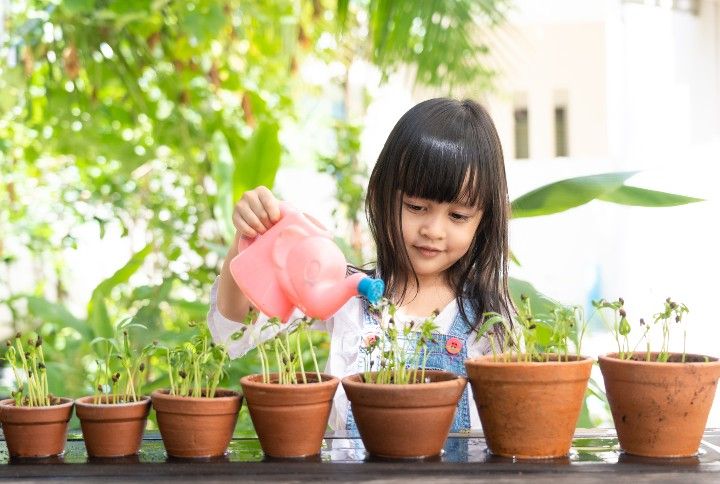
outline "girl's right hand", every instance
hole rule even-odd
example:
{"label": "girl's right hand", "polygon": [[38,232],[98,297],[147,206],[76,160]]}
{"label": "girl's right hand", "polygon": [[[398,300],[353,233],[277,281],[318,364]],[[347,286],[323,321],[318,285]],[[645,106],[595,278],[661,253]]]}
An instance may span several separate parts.
{"label": "girl's right hand", "polygon": [[235,206],[233,214],[233,222],[237,231],[238,235],[244,238],[254,238],[258,235],[263,234],[280,219],[280,214],[279,201],[266,186],[260,186],[252,190],[246,191]]}

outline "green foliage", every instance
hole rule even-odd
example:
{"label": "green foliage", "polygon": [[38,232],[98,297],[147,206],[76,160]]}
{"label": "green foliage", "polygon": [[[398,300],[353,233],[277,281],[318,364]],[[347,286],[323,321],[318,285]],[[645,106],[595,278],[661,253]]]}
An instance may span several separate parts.
{"label": "green foliage", "polygon": [[367,185],[368,167],[359,159],[361,126],[347,121],[338,121],[334,126],[337,144],[336,153],[332,156],[321,156],[318,161],[318,168],[320,172],[330,174],[336,183],[336,197],[338,204],[338,209],[333,209],[333,216],[337,219],[345,219],[349,225],[349,232],[346,237],[338,237],[336,241],[349,261],[356,265],[361,265],[363,261],[360,218],[364,213],[365,187]]}
{"label": "green foliage", "polygon": [[[486,44],[477,40],[483,37],[484,29],[489,29],[503,21],[510,2],[503,0],[477,2],[473,0],[457,0],[410,2],[401,2],[390,0],[370,0],[368,5],[369,25],[373,62],[382,67],[386,75],[408,62],[408,59],[416,58],[416,82],[432,86],[442,86],[451,90],[454,86],[471,84],[487,87],[494,73],[482,62],[489,51]],[[338,5],[344,9],[348,2],[340,1]],[[341,9],[341,19],[345,18],[345,13]]]}
{"label": "green foliage", "polygon": [[[293,2],[190,1],[158,2],[62,1],[46,7],[44,3],[28,2],[27,8],[9,17],[9,43],[0,49],[2,62],[15,56],[20,62],[1,66],[2,109],[0,117],[0,167],[4,175],[0,181],[0,254],[3,264],[12,265],[25,247],[44,270],[37,273],[34,289],[20,293],[4,281],[2,289],[16,329],[39,327],[53,351],[47,368],[68,375],[57,382],[59,394],[79,395],[91,390],[78,370],[91,367],[90,340],[113,337],[112,321],[120,314],[133,314],[149,328],[139,341],[146,346],[154,338],[173,344],[187,330],[176,321],[205,319],[207,294],[233,232],[230,216],[234,200],[249,186],[272,183],[283,153],[279,138],[279,126],[293,115],[290,89],[293,84],[291,58],[297,27]],[[100,283],[87,300],[87,317],[78,317],[68,307],[66,249],[76,249],[81,231],[94,226],[102,239],[108,230],[147,241],[120,270]],[[151,374],[158,383],[164,380],[161,363]]]}

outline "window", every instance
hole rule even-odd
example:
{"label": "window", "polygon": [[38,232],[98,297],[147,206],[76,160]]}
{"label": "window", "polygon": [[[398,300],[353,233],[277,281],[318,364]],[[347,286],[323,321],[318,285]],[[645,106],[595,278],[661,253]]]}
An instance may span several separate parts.
{"label": "window", "polygon": [[515,157],[517,159],[525,159],[529,158],[529,143],[528,120],[528,109],[524,107],[522,108],[515,108],[514,113],[514,123]]}
{"label": "window", "polygon": [[555,148],[555,157],[564,157],[568,156],[567,120],[567,108],[564,106],[556,106],[554,113]]}

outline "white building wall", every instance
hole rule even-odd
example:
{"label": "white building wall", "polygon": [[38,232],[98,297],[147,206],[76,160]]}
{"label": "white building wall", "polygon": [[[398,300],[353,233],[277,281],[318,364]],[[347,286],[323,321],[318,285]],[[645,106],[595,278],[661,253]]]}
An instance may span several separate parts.
{"label": "white building wall", "polygon": [[589,22],[577,25],[545,23],[541,25],[510,26],[497,42],[509,42],[513,44],[513,55],[506,58],[495,59],[501,73],[497,83],[498,91],[492,95],[488,101],[509,160],[515,158],[513,109],[525,103],[529,114],[529,151],[531,159],[547,159],[555,157],[554,112],[556,105],[567,103],[569,134],[569,155],[579,157],[606,157],[608,153],[607,132],[605,45],[605,28],[602,22]]}
{"label": "white building wall", "polygon": [[618,121],[623,122],[625,141],[621,156],[634,166],[656,166],[660,163],[674,163],[686,153],[688,147],[702,145],[717,139],[720,132],[720,92],[718,80],[720,57],[718,50],[718,11],[720,7],[717,1],[701,1],[699,15],[686,12],[637,4],[625,4],[611,21],[620,22],[619,34],[622,40],[618,45],[622,50],[612,53],[622,59],[622,80],[621,91],[610,95],[622,96],[623,107]]}

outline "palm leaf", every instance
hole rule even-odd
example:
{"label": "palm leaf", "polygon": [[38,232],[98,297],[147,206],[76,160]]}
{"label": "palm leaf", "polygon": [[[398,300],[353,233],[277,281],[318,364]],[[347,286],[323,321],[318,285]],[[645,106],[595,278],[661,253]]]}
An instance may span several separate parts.
{"label": "palm leaf", "polygon": [[702,201],[701,199],[629,186],[624,182],[638,172],[613,172],[566,179],[542,186],[519,197],[512,202],[512,218],[518,218],[531,217],[559,213],[585,204],[593,200],[602,200],[619,204],[652,207],[662,207],[673,206]]}

